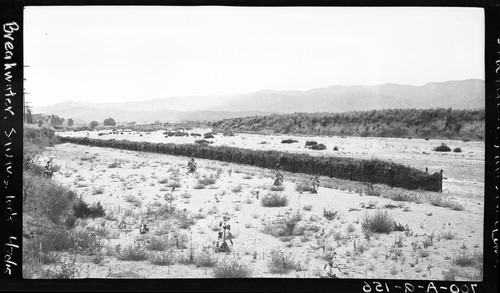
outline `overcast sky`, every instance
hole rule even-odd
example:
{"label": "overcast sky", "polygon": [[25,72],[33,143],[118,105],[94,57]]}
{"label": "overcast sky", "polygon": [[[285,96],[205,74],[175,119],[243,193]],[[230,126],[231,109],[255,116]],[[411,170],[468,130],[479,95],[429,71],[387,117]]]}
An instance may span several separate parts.
{"label": "overcast sky", "polygon": [[484,79],[484,10],[477,8],[358,8],[323,7],[319,8],[177,7],[52,7],[25,7],[24,55],[26,64],[31,66],[25,69],[27,98],[36,107],[67,101],[107,102],[136,101],[179,96],[248,93],[265,89],[286,90],[305,90],[333,85],[370,85],[388,83],[420,85],[430,82],[475,78]]}

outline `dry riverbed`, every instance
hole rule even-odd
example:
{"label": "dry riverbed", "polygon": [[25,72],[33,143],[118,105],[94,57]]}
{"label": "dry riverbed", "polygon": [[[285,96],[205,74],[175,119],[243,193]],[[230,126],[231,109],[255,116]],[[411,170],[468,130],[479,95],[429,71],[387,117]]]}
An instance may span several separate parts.
{"label": "dry riverbed", "polygon": [[[104,218],[78,220],[75,229],[100,228],[102,251],[97,255],[77,255],[75,261],[79,278],[129,277],[134,278],[209,278],[214,276],[214,268],[219,263],[236,261],[251,270],[251,277],[267,277],[316,278],[331,273],[340,278],[364,278],[456,280],[480,280],[482,276],[483,224],[482,170],[476,170],[480,163],[481,148],[473,143],[459,142],[465,152],[448,154],[447,162],[458,160],[462,165],[472,163],[475,174],[462,179],[459,171],[450,169],[445,193],[438,193],[393,189],[380,185],[373,188],[360,183],[320,177],[320,187],[317,194],[297,191],[296,183],[310,180],[310,176],[285,173],[283,187],[272,187],[274,175],[271,170],[214,161],[197,159],[197,173],[187,173],[188,158],[103,148],[96,148],[70,144],[61,144],[47,150],[39,160],[43,164],[49,155],[54,157],[54,163],[61,168],[54,178],[74,191],[89,203],[100,202],[106,211]],[[402,230],[388,233],[370,233],[362,227],[366,219],[386,213]],[[231,240],[229,253],[215,253],[220,221],[226,213],[230,216]],[[394,161],[433,156],[440,158],[441,154],[418,154],[427,145],[408,150],[408,157],[392,155]],[[269,194],[288,199],[285,207],[264,207],[262,201]],[[158,217],[159,211],[167,206],[173,206],[182,219]],[[447,207],[430,204],[437,197],[456,203]],[[142,257],[130,260],[123,252],[127,249],[136,249]],[[142,222],[151,230],[142,236],[138,230]],[[439,165],[439,161],[429,160],[430,167]],[[464,192],[460,184],[468,186]],[[385,151],[384,143],[379,147]]]}

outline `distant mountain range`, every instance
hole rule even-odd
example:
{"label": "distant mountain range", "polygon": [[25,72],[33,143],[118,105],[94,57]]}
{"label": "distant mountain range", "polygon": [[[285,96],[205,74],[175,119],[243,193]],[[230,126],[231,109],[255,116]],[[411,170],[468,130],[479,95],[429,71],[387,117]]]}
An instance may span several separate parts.
{"label": "distant mountain range", "polygon": [[53,114],[67,119],[71,118],[77,121],[89,122],[93,120],[100,122],[107,118],[112,117],[118,122],[134,121],[139,122],[160,120],[161,121],[203,120],[212,121],[223,119],[249,116],[266,115],[274,113],[315,112],[342,112],[386,109],[409,108],[423,109],[438,108],[469,109],[483,109],[485,105],[485,80],[473,79],[467,80],[429,83],[421,86],[390,84],[367,86],[345,86],[337,85],[305,91],[287,91],[265,90],[247,94],[207,96],[176,97],[137,102],[105,103],[66,102],[44,107],[34,107],[34,113]]}

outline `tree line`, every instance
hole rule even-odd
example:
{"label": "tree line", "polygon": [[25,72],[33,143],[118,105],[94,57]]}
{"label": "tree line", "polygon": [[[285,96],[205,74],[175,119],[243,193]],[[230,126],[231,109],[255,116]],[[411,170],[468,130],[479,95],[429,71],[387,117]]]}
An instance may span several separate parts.
{"label": "tree line", "polygon": [[391,109],[337,113],[307,113],[277,114],[265,116],[257,116],[240,118],[224,119],[210,124],[214,131],[228,131],[273,134],[328,135],[341,136],[401,137],[416,138],[453,139],[484,140],[485,126],[485,110],[463,110],[438,108],[436,109]]}

